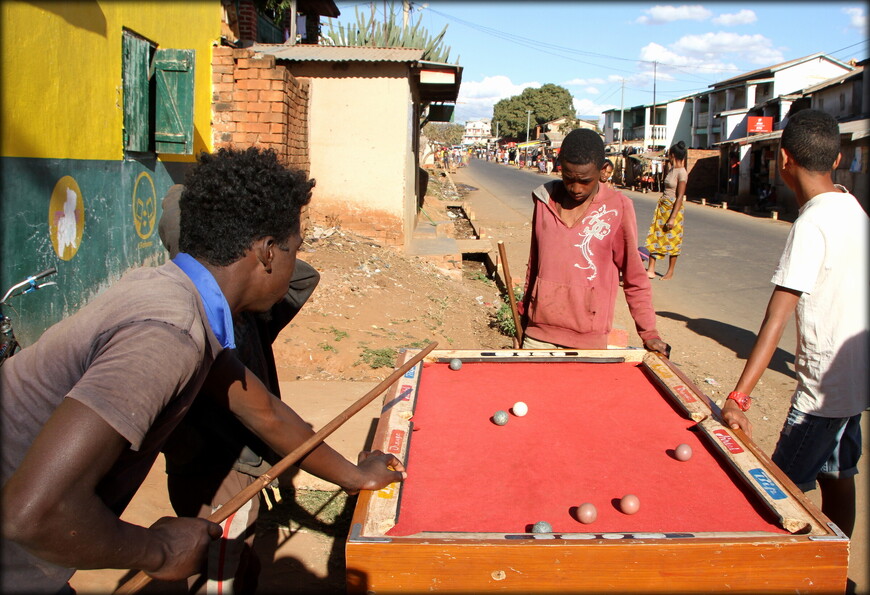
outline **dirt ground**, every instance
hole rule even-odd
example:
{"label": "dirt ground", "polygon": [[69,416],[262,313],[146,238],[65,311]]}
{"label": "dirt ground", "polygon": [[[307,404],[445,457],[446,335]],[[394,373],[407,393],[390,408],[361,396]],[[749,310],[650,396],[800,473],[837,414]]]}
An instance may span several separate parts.
{"label": "dirt ground", "polygon": [[[510,348],[511,340],[495,328],[494,316],[501,304],[498,289],[480,262],[465,261],[462,280],[452,279],[431,264],[337,228],[312,227],[298,256],[321,272],[321,282],[308,304],[274,343],[281,381],[339,380],[378,381],[389,375],[399,348],[418,348],[436,340],[441,348]],[[258,545],[263,561],[260,592],[334,593],[344,591],[343,545],[354,500],[337,491],[285,492],[283,502],[262,518],[258,531]],[[686,322],[660,317],[658,330],[674,348],[671,359],[707,394],[721,403],[745,363],[733,350],[687,327]],[[765,452],[771,453],[784,418],[794,381],[790,374],[768,370],[755,393],[757,405],[750,411],[757,442]],[[165,480],[158,462],[143,489],[147,495],[139,506],[150,520],[171,512],[161,494]],[[866,519],[861,515],[853,544],[852,592],[867,593],[866,542]],[[83,593],[112,591],[123,571],[91,571],[78,573],[71,583]],[[621,295],[615,317],[615,327],[628,330],[629,346],[641,346]],[[490,231],[506,241],[530,232],[528,226]],[[441,185],[435,184],[426,211],[437,212]],[[149,586],[144,592],[184,592],[180,585]],[[818,502],[817,490],[810,497]]]}
{"label": "dirt ground", "polygon": [[322,274],[319,286],[301,312],[273,344],[282,380],[380,380],[391,372],[397,350],[404,348],[420,348],[432,341],[438,342],[439,348],[510,347],[510,340],[492,327],[493,316],[501,304],[495,283],[488,279],[483,264],[468,261],[463,268],[464,280],[458,282],[439,272],[434,265],[420,259],[407,257],[392,249],[378,246],[362,237],[335,229],[315,228],[298,255]]}

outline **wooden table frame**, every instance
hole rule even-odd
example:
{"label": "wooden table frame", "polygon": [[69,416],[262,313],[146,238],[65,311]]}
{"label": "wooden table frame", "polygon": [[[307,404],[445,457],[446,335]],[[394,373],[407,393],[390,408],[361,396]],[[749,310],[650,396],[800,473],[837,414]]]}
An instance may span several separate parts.
{"label": "wooden table frame", "polygon": [[[673,534],[661,533],[554,533],[550,534],[428,533],[400,537],[385,535],[394,524],[400,501],[400,485],[394,484],[376,492],[362,492],[357,502],[346,547],[348,592],[355,593],[419,592],[433,590],[460,592],[504,591],[513,592],[745,592],[843,592],[846,588],[849,540],[771,461],[744,433],[721,425],[719,408],[670,361],[659,355],[636,349],[594,351],[432,351],[424,361],[445,362],[457,357],[465,362],[574,361],[638,361],[664,394],[698,425],[704,437],[780,521],[787,534],[761,532]],[[416,401],[422,363],[410,371],[388,391],[372,446],[406,461],[411,419]],[[403,362],[414,353],[405,352]]]}

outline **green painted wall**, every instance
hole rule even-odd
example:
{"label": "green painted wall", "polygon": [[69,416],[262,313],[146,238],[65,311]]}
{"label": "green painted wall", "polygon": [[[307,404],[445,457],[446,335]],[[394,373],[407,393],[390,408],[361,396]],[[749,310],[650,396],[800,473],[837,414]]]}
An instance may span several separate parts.
{"label": "green painted wall", "polygon": [[[161,161],[46,159],[0,157],[0,248],[2,255],[0,282],[3,291],[18,281],[52,266],[57,267],[58,273],[53,278],[59,285],[16,298],[12,303],[13,309],[4,310],[13,320],[21,345],[31,344],[47,327],[74,312],[131,268],[143,264],[158,264],[165,261],[166,255],[157,233],[161,200],[170,186],[183,181],[184,173],[192,164],[166,163]],[[69,203],[76,212],[64,211],[64,183],[70,176],[78,186],[80,199]]]}
{"label": "green painted wall", "polygon": [[[132,267],[164,262],[165,256],[156,231],[160,200],[172,183],[183,180],[184,172],[194,164],[196,152],[211,150],[212,50],[220,42],[221,0],[119,0],[9,1],[0,1],[0,122],[0,282],[0,291],[34,273],[56,265],[58,286],[17,298],[4,312],[12,318],[23,345],[31,344],[48,326],[73,313]],[[144,39],[157,50],[188,50],[196,57],[193,78],[192,154],[145,153],[125,153],[124,38],[132,33]],[[150,155],[143,160],[135,160],[136,155]]]}

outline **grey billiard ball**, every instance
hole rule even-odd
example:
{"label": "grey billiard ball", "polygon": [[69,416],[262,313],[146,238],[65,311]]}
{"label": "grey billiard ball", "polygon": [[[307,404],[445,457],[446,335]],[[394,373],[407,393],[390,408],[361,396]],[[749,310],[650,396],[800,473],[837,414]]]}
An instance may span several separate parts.
{"label": "grey billiard ball", "polygon": [[552,533],[552,528],[550,524],[544,521],[539,521],[534,524],[532,528],[532,533]]}
{"label": "grey billiard ball", "polygon": [[454,358],[450,360],[449,364],[449,368],[452,370],[459,370],[462,366],[462,362],[459,358]]}

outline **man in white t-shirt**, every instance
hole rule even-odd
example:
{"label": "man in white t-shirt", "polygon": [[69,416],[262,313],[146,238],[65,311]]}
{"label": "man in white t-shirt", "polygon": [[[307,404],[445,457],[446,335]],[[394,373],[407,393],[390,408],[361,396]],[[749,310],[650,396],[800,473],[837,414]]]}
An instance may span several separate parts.
{"label": "man in white t-shirt", "polygon": [[849,536],[855,523],[855,477],[861,452],[860,414],[868,407],[868,231],[868,215],[846,189],[833,183],[832,172],[840,162],[838,122],[825,112],[807,109],[791,117],[781,136],[780,173],[783,180],[795,193],[800,210],[772,279],[775,286],[753,350],[735,387],[721,410],[726,424],[751,432],[751,425],[744,414],[750,403],[749,395],[769,363],[791,313],[795,312],[798,340],[794,366],[798,382],[787,419],[771,459],[805,492],[814,489],[817,480],[822,493],[822,511]]}

